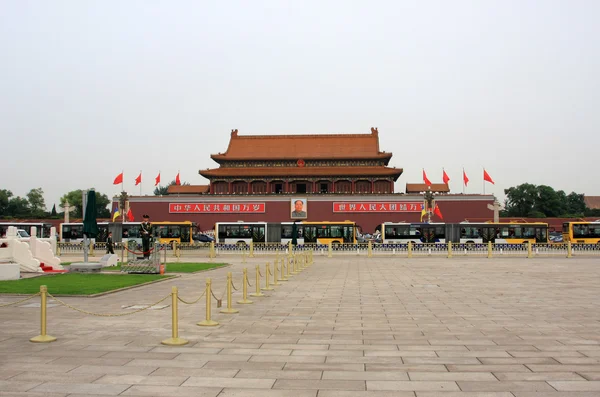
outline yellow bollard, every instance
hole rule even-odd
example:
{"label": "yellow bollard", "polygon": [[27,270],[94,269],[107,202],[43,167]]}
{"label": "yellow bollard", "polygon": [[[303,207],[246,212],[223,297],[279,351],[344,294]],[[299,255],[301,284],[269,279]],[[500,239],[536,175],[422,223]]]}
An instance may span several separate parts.
{"label": "yellow bollard", "polygon": [[206,319],[198,323],[197,324],[197,325],[202,326],[215,326],[220,324],[218,322],[211,319],[211,297],[212,293],[211,286],[211,279],[207,277],[206,284]]}
{"label": "yellow bollard", "polygon": [[526,242],[528,243],[528,247],[527,248],[528,252],[527,254],[527,258],[532,258],[533,256],[532,249],[532,245],[531,241]]}
{"label": "yellow bollard", "polygon": [[407,248],[408,256],[406,257],[411,258],[412,258],[412,242],[410,241],[409,240]]}
{"label": "yellow bollard", "polygon": [[281,284],[279,284],[277,275],[278,273],[278,259],[275,259],[273,269],[274,269],[273,274],[273,286],[278,286]]}
{"label": "yellow bollard", "polygon": [[291,273],[290,272],[290,258],[288,255],[286,258],[286,277],[289,278]]}
{"label": "yellow bollard", "polygon": [[254,246],[253,241],[250,241],[249,256],[251,258],[255,257],[254,256]]}
{"label": "yellow bollard", "polygon": [[256,287],[255,293],[251,294],[250,295],[254,297],[259,297],[266,296],[261,292],[260,283],[260,274],[259,265],[256,265],[256,279],[255,283]]}
{"label": "yellow bollard", "polygon": [[60,246],[57,242],[56,256],[60,256],[61,255]]}
{"label": "yellow bollard", "polygon": [[89,249],[90,256],[94,256],[94,243],[92,242],[90,242]]}
{"label": "yellow bollard", "polygon": [[291,255],[293,251],[293,248],[292,243],[290,240],[288,243],[288,254]]}
{"label": "yellow bollard", "polygon": [[270,265],[268,262],[265,266],[266,275],[265,273],[266,284],[265,288],[262,288],[262,290],[270,291],[275,289],[271,287],[270,286],[270,273],[271,275],[270,269]]}
{"label": "yellow bollard", "polygon": [[243,297],[242,299],[237,301],[238,304],[251,304],[254,302],[252,301],[247,299],[247,289],[248,283],[247,268],[243,268]]}
{"label": "yellow bollard", "polygon": [[367,249],[368,255],[366,256],[371,257],[372,257],[372,242],[370,239],[368,242],[368,251]]}
{"label": "yellow bollard", "polygon": [[292,270],[292,274],[295,275],[299,274],[299,272],[297,266],[297,260],[296,255],[293,255],[291,259]]}
{"label": "yellow bollard", "polygon": [[328,257],[331,258],[332,256],[332,242],[329,242],[328,247]]}
{"label": "yellow bollard", "polygon": [[448,258],[452,258],[452,242],[450,241],[448,241]]}
{"label": "yellow bollard", "polygon": [[210,243],[209,254],[209,258],[212,259],[216,257],[215,250],[215,245],[214,241],[211,241]]}
{"label": "yellow bollard", "polygon": [[57,340],[57,338],[52,336],[46,335],[47,315],[47,285],[40,285],[41,307],[41,333],[37,336],[30,339],[31,342],[42,343],[47,343],[52,342]]}
{"label": "yellow bollard", "polygon": [[488,258],[492,258],[492,242],[490,241],[488,241],[487,250],[487,256]]}
{"label": "yellow bollard", "polygon": [[232,273],[228,271],[227,278],[227,308],[223,309],[220,311],[221,313],[230,314],[238,313],[240,311],[237,309],[233,309],[232,306]]}
{"label": "yellow bollard", "polygon": [[177,287],[173,286],[172,289],[172,337],[164,340],[161,343],[165,345],[169,345],[174,346],[184,345],[189,343],[189,341],[185,339],[179,338],[178,333],[178,291]]}
{"label": "yellow bollard", "polygon": [[572,246],[570,241],[568,241],[567,244],[567,258],[572,258]]}
{"label": "yellow bollard", "polygon": [[280,268],[280,276],[279,281],[288,281],[288,278],[286,277],[284,264],[284,260],[282,257],[280,260],[281,265]]}

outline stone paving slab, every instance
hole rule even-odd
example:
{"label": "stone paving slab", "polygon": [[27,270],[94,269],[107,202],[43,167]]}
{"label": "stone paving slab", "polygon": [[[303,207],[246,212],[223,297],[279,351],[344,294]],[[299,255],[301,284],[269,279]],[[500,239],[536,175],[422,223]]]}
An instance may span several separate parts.
{"label": "stone paving slab", "polygon": [[[252,298],[254,305],[234,305],[241,313],[233,315],[221,314],[213,305],[213,318],[221,323],[216,327],[198,327],[204,315],[204,298],[196,305],[179,304],[180,336],[191,341],[187,346],[161,346],[160,341],[171,336],[170,307],[121,317],[91,317],[55,304],[48,309],[48,333],[59,338],[52,344],[32,344],[28,340],[39,333],[39,308],[26,304],[0,308],[0,397],[81,396],[121,395],[128,396],[394,397],[587,397],[600,395],[600,267],[594,258],[492,258],[405,258],[350,256],[329,258],[315,255],[316,263],[262,298]],[[93,298],[64,297],[69,304],[97,313],[127,313],[123,306],[146,306],[169,294],[173,285],[187,301],[201,295],[206,277],[212,277],[215,295],[222,296],[228,270],[239,287],[243,267],[247,267],[252,279],[255,265],[273,261],[273,256],[242,259],[228,256],[231,267],[195,274],[185,274],[173,280]],[[12,302],[16,297],[0,296],[0,303]],[[241,298],[237,291],[233,303]]]}

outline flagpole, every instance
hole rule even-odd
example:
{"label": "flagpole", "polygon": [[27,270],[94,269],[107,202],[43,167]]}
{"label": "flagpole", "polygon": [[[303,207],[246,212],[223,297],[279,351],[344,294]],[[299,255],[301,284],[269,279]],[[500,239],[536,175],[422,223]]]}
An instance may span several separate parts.
{"label": "flagpole", "polygon": [[[122,168],[122,176],[123,174],[122,181],[122,194],[124,191],[124,171]],[[125,212],[125,208],[124,208],[123,209],[123,213],[121,214],[122,218],[122,224],[125,220],[124,213]],[[125,203],[124,202],[124,207],[125,207]]]}
{"label": "flagpole", "polygon": [[463,166],[463,180],[462,193],[465,194],[465,171]]}
{"label": "flagpole", "polygon": [[[483,179],[483,195],[485,195],[485,179]],[[485,172],[485,168],[483,167],[482,167],[484,172]]]}

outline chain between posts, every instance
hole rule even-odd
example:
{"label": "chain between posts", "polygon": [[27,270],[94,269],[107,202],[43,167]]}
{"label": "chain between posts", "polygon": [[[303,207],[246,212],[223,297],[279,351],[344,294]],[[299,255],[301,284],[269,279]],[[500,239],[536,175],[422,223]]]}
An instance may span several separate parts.
{"label": "chain between posts", "polygon": [[40,294],[39,292],[35,294],[28,297],[24,299],[6,304],[0,304],[0,308],[5,307],[11,306],[12,305],[16,305],[25,302],[34,298],[41,295]]}
{"label": "chain between posts", "polygon": [[114,314],[108,313],[96,313],[77,308],[57,298],[51,294],[47,293],[50,298],[56,301],[62,305],[81,313],[90,315],[98,317],[120,317],[124,316],[131,315],[147,310],[161,303],[172,296],[170,294],[153,304],[143,308],[135,310],[131,312]]}
{"label": "chain between posts", "polygon": [[226,288],[223,292],[221,296],[221,298],[217,298],[217,297],[214,293],[211,287],[211,295],[218,301],[222,301],[224,296],[225,296],[226,290]]}
{"label": "chain between posts", "polygon": [[186,304],[194,304],[198,302],[206,293],[206,286],[205,289],[201,295],[195,300],[190,302],[186,301],[180,297],[178,295],[178,300],[183,303]]}

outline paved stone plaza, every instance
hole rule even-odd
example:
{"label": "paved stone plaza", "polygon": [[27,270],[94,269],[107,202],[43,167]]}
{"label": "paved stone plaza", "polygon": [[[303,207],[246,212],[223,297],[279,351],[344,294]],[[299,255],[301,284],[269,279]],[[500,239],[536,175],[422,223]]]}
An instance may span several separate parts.
{"label": "paved stone plaza", "polygon": [[[191,340],[187,346],[171,347],[159,344],[171,335],[171,307],[120,317],[91,317],[49,301],[48,334],[59,338],[55,343],[33,344],[28,339],[39,334],[39,307],[30,307],[37,299],[14,307],[0,308],[0,396],[133,396],[368,397],[372,396],[467,397],[600,396],[600,260],[589,258],[492,258],[371,258],[350,256],[329,258],[315,255],[315,264],[262,298],[252,298],[254,305],[234,305],[241,313],[230,315],[220,314],[213,304],[213,318],[222,324],[214,328],[196,326],[205,316],[205,299],[192,306],[180,304],[180,337]],[[241,264],[241,257],[226,258],[233,266],[94,298],[64,298],[71,305],[95,312],[125,313],[123,306],[150,304],[169,294],[173,285],[180,287],[182,299],[193,300],[202,293],[206,277],[213,277],[217,297],[223,293],[227,271],[233,271],[236,287],[240,288],[242,267],[248,267],[254,285],[254,267],[274,258],[258,257]],[[0,303],[15,301],[16,297],[1,296]]]}

